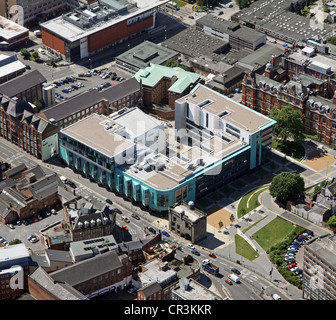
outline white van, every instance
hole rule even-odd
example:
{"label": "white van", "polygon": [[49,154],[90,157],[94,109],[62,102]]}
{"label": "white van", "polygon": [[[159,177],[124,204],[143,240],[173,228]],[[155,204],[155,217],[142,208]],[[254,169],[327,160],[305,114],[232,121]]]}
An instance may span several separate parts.
{"label": "white van", "polygon": [[229,274],[228,277],[228,278],[236,283],[240,283],[240,281],[239,277],[233,274]]}
{"label": "white van", "polygon": [[273,299],[276,300],[281,300],[281,297],[277,294],[273,294]]}
{"label": "white van", "polygon": [[64,176],[60,176],[61,181],[64,183],[68,182],[67,181],[67,178]]}

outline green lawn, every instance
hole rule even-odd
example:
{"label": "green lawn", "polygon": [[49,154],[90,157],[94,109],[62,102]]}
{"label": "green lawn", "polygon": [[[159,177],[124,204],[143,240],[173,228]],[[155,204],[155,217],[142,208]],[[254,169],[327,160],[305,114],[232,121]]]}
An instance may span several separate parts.
{"label": "green lawn", "polygon": [[242,237],[237,234],[235,236],[236,253],[242,256],[251,261],[252,261],[258,257],[259,257],[259,255],[250,245],[247,241],[245,241]]}
{"label": "green lawn", "polygon": [[[238,218],[242,217],[243,215],[251,211],[259,206],[260,204],[258,200],[259,195],[266,189],[269,187],[264,185],[251,191],[242,197],[239,203],[238,208]],[[240,209],[244,209],[243,211]],[[245,209],[245,213],[244,212]]]}
{"label": "green lawn", "polygon": [[174,1],[177,5],[177,7],[182,7],[186,5],[188,3],[178,0],[173,0],[173,3]]}
{"label": "green lawn", "polygon": [[269,223],[258,231],[253,235],[254,238],[265,251],[269,251],[271,247],[278,243],[294,230],[294,226],[289,222],[279,217],[277,217]]}

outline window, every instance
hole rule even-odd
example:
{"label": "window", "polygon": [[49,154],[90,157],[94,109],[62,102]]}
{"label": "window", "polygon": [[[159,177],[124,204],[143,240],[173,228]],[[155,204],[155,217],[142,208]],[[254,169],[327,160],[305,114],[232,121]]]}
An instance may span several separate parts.
{"label": "window", "polygon": [[206,126],[208,129],[209,125],[209,115],[210,114],[206,113]]}

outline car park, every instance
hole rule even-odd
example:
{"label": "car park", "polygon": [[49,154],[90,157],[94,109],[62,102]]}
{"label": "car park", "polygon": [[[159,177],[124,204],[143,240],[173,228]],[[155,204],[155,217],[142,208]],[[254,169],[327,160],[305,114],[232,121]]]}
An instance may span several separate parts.
{"label": "car park", "polygon": [[163,235],[169,237],[170,236],[168,232],[164,230],[162,232]]}
{"label": "car park", "polygon": [[200,253],[196,250],[195,249],[190,252],[193,253],[195,255],[200,256]]}

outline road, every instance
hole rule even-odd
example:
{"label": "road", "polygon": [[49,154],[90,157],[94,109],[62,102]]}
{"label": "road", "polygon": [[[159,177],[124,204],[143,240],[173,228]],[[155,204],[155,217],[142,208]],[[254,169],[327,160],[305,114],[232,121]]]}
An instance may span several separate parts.
{"label": "road", "polygon": [[[116,223],[117,226],[115,236],[117,242],[127,241],[144,238],[144,227],[152,225],[157,231],[158,227],[155,223],[159,217],[146,211],[139,207],[121,198],[74,172],[69,168],[46,163],[32,157],[0,137],[0,160],[7,161],[14,166],[24,162],[29,168],[38,164],[42,166],[47,173],[55,172],[66,177],[75,182],[77,186],[75,192],[91,200],[98,208],[106,204],[105,200],[108,198],[113,201],[113,206],[117,207],[124,213],[121,215],[117,214]],[[246,300],[254,299],[255,300],[266,299],[276,292],[286,299],[286,295],[282,292],[271,282],[245,268],[240,265],[241,275],[241,284],[226,285],[225,281],[232,267],[237,265],[223,257],[219,256],[215,259],[220,268],[220,272],[221,276],[217,278],[207,275],[205,278],[210,280],[209,284],[224,298],[228,297],[233,299]],[[28,235],[39,230],[46,225],[58,221],[62,218],[62,210],[57,215],[53,215],[31,225],[27,226],[22,225],[11,231],[7,226],[0,225],[0,235],[9,241],[18,238],[34,250],[39,251],[44,249],[40,243],[32,244],[25,239]],[[208,255],[209,251],[199,246],[196,246],[201,254],[199,261],[209,257]],[[191,254],[191,250],[185,246],[183,239],[175,238],[183,244],[183,254],[187,253]],[[128,216],[130,222],[126,224],[121,218],[122,215]],[[120,229],[121,225],[127,225],[129,230],[125,232]],[[140,218],[140,220],[136,220],[130,215],[135,212]],[[166,239],[174,240],[174,235],[170,233],[170,237]],[[268,291],[263,292],[260,287],[269,288]],[[21,233],[17,233],[18,229]]]}

